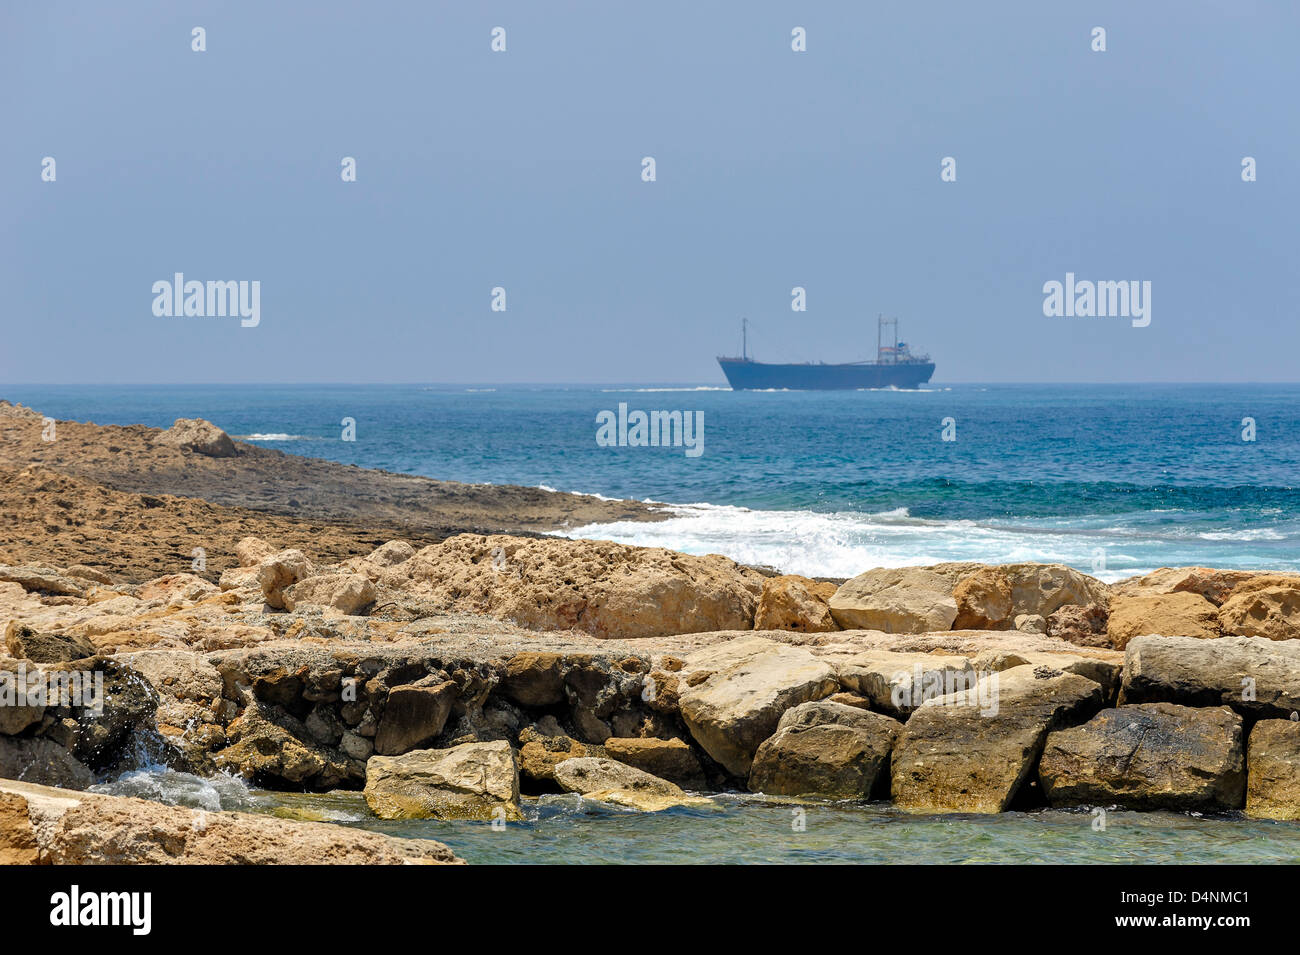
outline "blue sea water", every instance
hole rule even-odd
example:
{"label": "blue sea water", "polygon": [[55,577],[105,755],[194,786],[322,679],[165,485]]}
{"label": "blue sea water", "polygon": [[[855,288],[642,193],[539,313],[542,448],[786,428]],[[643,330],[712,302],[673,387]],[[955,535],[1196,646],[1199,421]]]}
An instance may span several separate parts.
{"label": "blue sea water", "polygon": [[[208,417],[233,435],[286,451],[370,467],[476,483],[508,483],[674,504],[673,520],[568,529],[568,533],[726,556],[811,575],[848,576],[873,566],[914,564],[956,559],[1060,561],[1112,580],[1166,565],[1300,569],[1300,385],[952,385],[911,392],[735,392],[718,387],[594,386],[0,386],[0,395],[61,419],[166,427],[177,417]],[[630,410],[703,412],[704,451],[695,458],[680,447],[599,447],[596,414],[622,404]],[[355,441],[342,441],[343,418],[355,418]],[[942,440],[945,418],[951,418],[956,440]],[[1255,440],[1243,440],[1247,417],[1254,422]]]}

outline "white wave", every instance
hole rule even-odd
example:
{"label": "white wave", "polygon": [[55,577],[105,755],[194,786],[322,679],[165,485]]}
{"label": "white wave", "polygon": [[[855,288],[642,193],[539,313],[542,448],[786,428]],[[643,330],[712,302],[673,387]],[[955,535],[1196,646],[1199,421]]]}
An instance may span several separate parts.
{"label": "white wave", "polygon": [[[858,512],[767,511],[724,505],[665,505],[672,517],[658,522],[625,521],[590,525],[564,531],[561,537],[606,539],[641,546],[656,546],[694,554],[717,553],[742,562],[810,576],[851,577],[873,567],[915,566],[950,561],[1063,563],[1110,582],[1168,566],[1199,564],[1214,566],[1282,567],[1274,556],[1175,540],[1131,526],[1111,535],[1078,526],[1081,522],[1020,523],[1010,526],[966,520],[935,520],[912,517],[905,507],[874,514]],[[1228,534],[1222,539],[1237,543],[1242,537]]]}
{"label": "white wave", "polygon": [[667,392],[733,391],[730,387],[718,386],[693,386],[691,387],[657,387],[601,389],[601,393],[644,393]]}

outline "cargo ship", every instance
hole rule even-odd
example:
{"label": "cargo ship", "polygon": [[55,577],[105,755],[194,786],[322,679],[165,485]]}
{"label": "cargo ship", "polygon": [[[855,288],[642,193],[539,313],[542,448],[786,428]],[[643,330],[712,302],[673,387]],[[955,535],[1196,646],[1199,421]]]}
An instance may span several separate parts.
{"label": "cargo ship", "polygon": [[[846,390],[887,388],[914,389],[929,381],[936,367],[927,355],[913,355],[906,343],[898,341],[898,320],[878,317],[877,360],[842,363],[811,362],[778,364],[758,362],[747,355],[747,320],[742,320],[742,357],[717,357],[722,370],[733,390]],[[885,345],[885,330],[892,327],[892,345]]]}

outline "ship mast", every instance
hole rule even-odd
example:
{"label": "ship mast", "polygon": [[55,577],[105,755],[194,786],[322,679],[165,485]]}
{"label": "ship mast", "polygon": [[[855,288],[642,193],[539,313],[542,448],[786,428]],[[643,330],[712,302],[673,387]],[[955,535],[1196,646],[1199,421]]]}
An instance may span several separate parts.
{"label": "ship mast", "polygon": [[748,360],[747,351],[747,318],[742,318],[742,359]]}

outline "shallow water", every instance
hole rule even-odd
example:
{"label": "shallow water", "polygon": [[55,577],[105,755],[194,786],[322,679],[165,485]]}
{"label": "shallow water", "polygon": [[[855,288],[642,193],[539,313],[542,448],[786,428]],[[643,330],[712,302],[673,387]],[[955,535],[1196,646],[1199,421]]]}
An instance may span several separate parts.
{"label": "shallow water", "polygon": [[[471,863],[553,864],[774,863],[958,864],[973,863],[1201,863],[1275,864],[1300,862],[1300,824],[1170,813],[1106,812],[1104,830],[1094,829],[1096,817],[1091,810],[1013,812],[994,816],[966,815],[919,816],[905,813],[886,803],[832,803],[777,801],[742,795],[715,796],[716,809],[677,809],[651,815],[610,808],[572,796],[548,796],[525,802],[525,820],[494,829],[489,822],[385,821],[371,817],[360,794],[298,795],[258,792],[252,797],[258,809],[296,818],[321,819],[392,835],[442,841]],[[804,831],[793,829],[800,812]]]}

